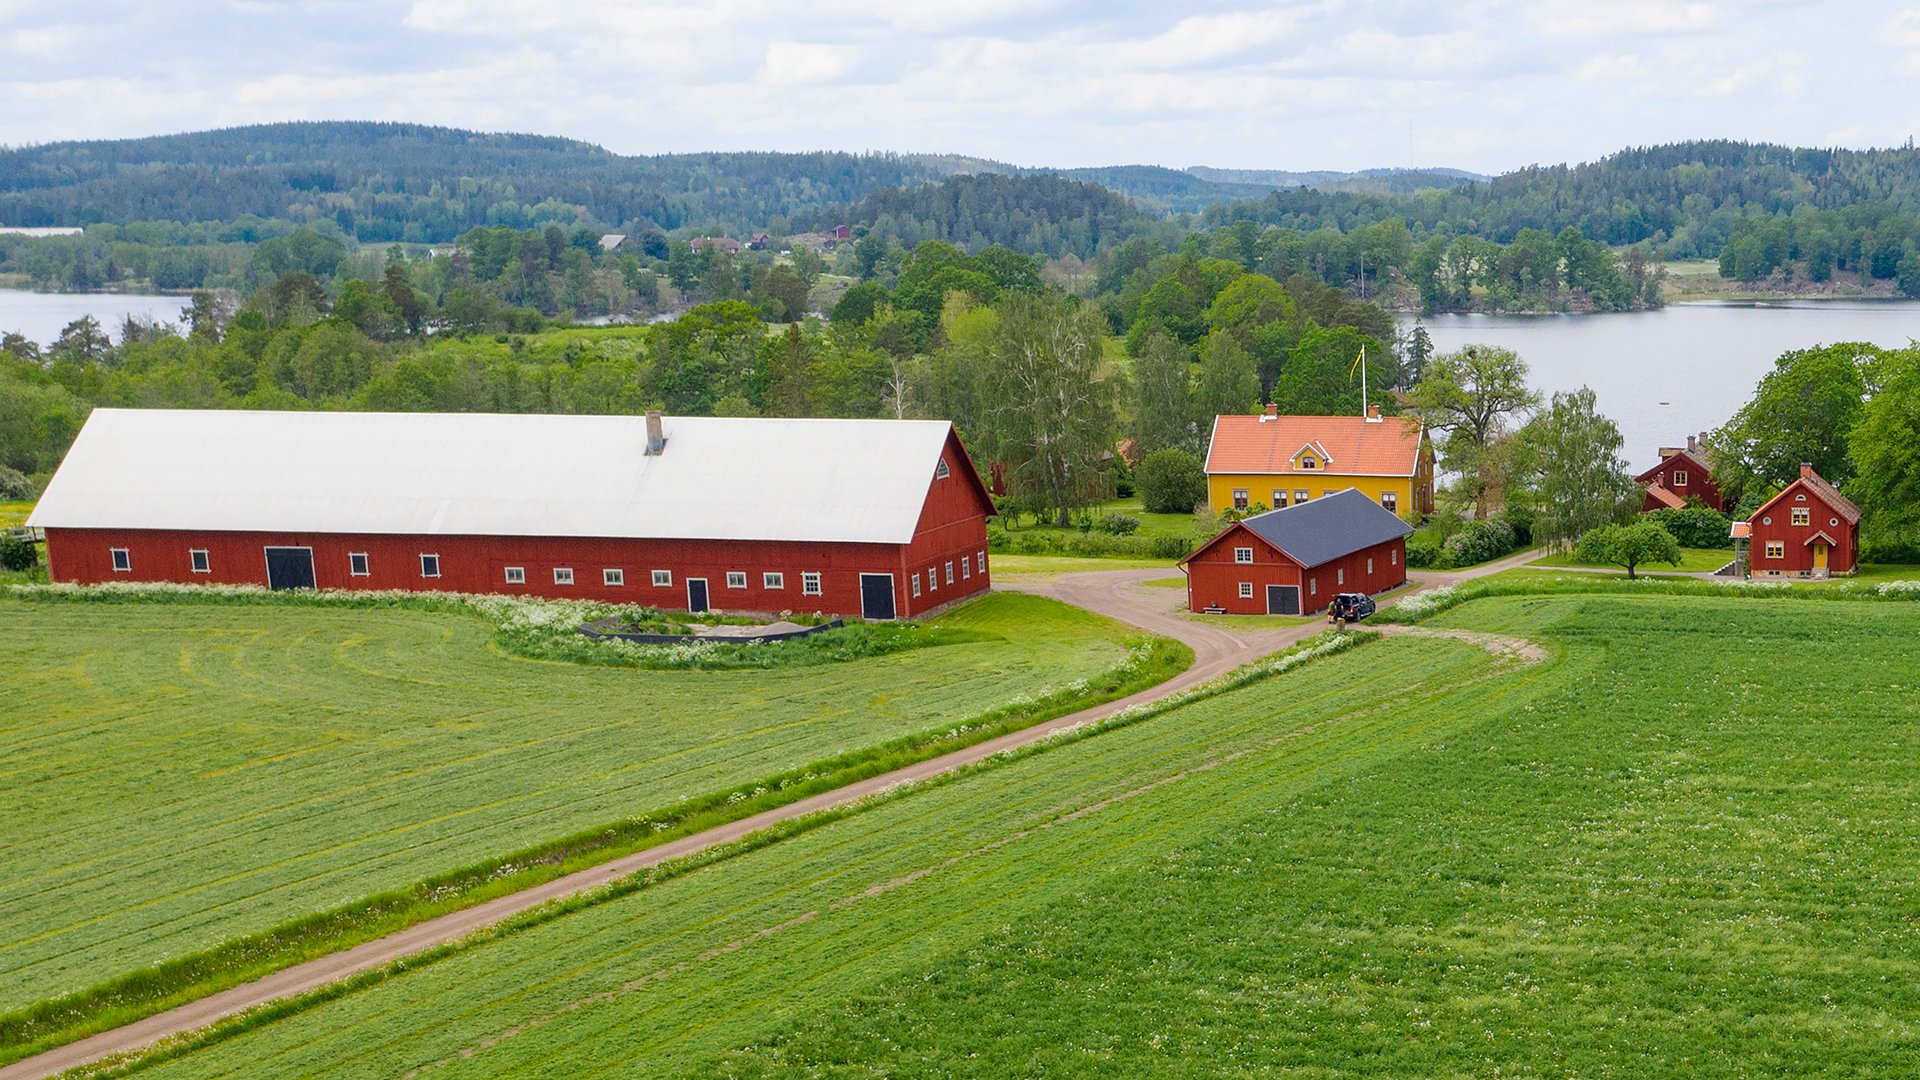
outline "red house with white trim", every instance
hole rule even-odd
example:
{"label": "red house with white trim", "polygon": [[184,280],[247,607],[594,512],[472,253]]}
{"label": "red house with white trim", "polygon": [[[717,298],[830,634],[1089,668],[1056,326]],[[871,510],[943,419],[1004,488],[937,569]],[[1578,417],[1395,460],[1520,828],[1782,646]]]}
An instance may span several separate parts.
{"label": "red house with white trim", "polygon": [[1837,574],[1852,574],[1857,568],[1860,509],[1814,471],[1810,463],[1800,465],[1800,476],[1753,514],[1746,523],[1749,546],[1749,575],[1753,577],[1800,577],[1823,578]]}
{"label": "red house with white trim", "polygon": [[1189,610],[1235,614],[1307,614],[1324,609],[1338,592],[1380,593],[1405,583],[1405,538],[1413,528],[1356,489],[1351,489],[1238,521],[1180,562],[1188,580]]}
{"label": "red house with white trim", "polygon": [[1703,507],[1725,512],[1725,499],[1710,474],[1710,470],[1702,455],[1697,436],[1688,436],[1686,448],[1664,447],[1659,449],[1660,463],[1635,478],[1635,482],[1646,486],[1642,513],[1665,508],[1684,508],[1690,498],[1697,498]]}
{"label": "red house with white trim", "polygon": [[680,610],[803,611],[882,618],[919,615],[990,588],[985,529],[991,501],[950,423],[933,421],[95,409],[29,519],[45,531],[52,580],[81,583],[129,581],[488,593],[602,600]]}

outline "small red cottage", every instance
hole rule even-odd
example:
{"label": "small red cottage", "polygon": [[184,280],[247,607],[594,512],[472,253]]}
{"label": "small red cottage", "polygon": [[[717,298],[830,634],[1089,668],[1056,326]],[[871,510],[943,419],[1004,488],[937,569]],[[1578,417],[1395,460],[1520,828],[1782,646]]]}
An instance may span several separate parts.
{"label": "small red cottage", "polygon": [[1634,479],[1645,487],[1642,513],[1665,508],[1683,508],[1690,498],[1697,498],[1702,506],[1718,511],[1725,511],[1725,501],[1702,455],[1697,436],[1688,436],[1686,448],[1664,447],[1659,449],[1660,463]]}
{"label": "small red cottage", "polygon": [[950,423],[931,421],[95,409],[32,514],[31,524],[45,528],[52,580],[92,584],[113,581],[244,584],[266,587],[446,591],[589,599],[683,610],[802,611],[884,618],[919,615],[989,588],[985,523],[993,505]]}
{"label": "small red cottage", "polygon": [[1245,614],[1305,614],[1324,609],[1336,593],[1347,592],[1379,593],[1405,583],[1405,538],[1413,530],[1402,519],[1353,488],[1239,521],[1181,561],[1188,578],[1189,610]]}
{"label": "small red cottage", "polygon": [[1814,471],[1810,463],[1800,465],[1800,476],[1748,518],[1749,574],[1753,577],[1802,577],[1823,578],[1836,574],[1852,574],[1857,568],[1860,509]]}

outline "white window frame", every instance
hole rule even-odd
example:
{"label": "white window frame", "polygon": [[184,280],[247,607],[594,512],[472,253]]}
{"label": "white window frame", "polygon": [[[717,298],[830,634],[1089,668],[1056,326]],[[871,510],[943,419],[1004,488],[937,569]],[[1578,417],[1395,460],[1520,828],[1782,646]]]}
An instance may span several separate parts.
{"label": "white window frame", "polygon": [[945,584],[949,586],[953,585],[955,581],[954,568],[954,563],[950,560],[945,563]]}
{"label": "white window frame", "polygon": [[654,587],[673,587],[673,575],[671,570],[657,570],[651,570],[651,582]]}
{"label": "white window frame", "polygon": [[1811,507],[1792,507],[1791,512],[1790,524],[1794,526],[1811,526]]}
{"label": "white window frame", "polygon": [[747,588],[747,573],[743,571],[727,571],[726,576],[726,588],[731,589],[739,589],[743,590]]}
{"label": "white window frame", "polygon": [[208,549],[190,549],[190,572],[200,574],[210,574],[210,554]]}
{"label": "white window frame", "polygon": [[1366,571],[1368,575],[1372,575],[1374,572],[1374,561],[1372,557],[1369,557],[1366,562]]}
{"label": "white window frame", "polygon": [[1300,463],[1301,470],[1313,471],[1317,470],[1317,459],[1309,454],[1301,456]]}
{"label": "white window frame", "polygon": [[963,555],[960,561],[961,574],[962,580],[970,580],[971,576],[971,559]]}
{"label": "white window frame", "polygon": [[1309,578],[1309,596],[1317,595],[1317,578]]}
{"label": "white window frame", "polygon": [[1293,493],[1293,504],[1298,505],[1305,502],[1310,501],[1310,492],[1305,489],[1295,489]]}
{"label": "white window frame", "polygon": [[1272,498],[1271,508],[1275,509],[1280,509],[1288,506],[1288,493],[1287,489],[1275,489],[1271,492]]}
{"label": "white window frame", "polygon": [[1784,559],[1785,547],[1784,541],[1776,540],[1766,541],[1764,557],[1768,559]]}
{"label": "white window frame", "polygon": [[1241,510],[1248,509],[1250,505],[1250,493],[1248,489],[1237,488],[1232,490],[1232,508]]}
{"label": "white window frame", "polygon": [[1689,482],[1689,475],[1687,471],[1683,469],[1673,470],[1671,477],[1671,482],[1673,487],[1681,487],[1688,486]]}
{"label": "white window frame", "polygon": [[507,566],[503,568],[504,584],[513,585],[524,585],[526,581],[525,566]]}
{"label": "white window frame", "polygon": [[988,573],[987,552],[983,549],[976,554],[978,572],[984,575]]}
{"label": "white window frame", "polygon": [[[349,577],[365,577],[370,576],[370,558],[367,552],[349,552]],[[356,569],[356,559],[358,561]]]}
{"label": "white window frame", "polygon": [[[427,579],[438,579],[442,577],[441,556],[437,553],[419,553],[421,577]],[[432,559],[432,573],[427,572],[428,559]]]}
{"label": "white window frame", "polygon": [[1397,513],[1397,492],[1388,491],[1381,494],[1380,501],[1382,507],[1390,512]]}
{"label": "white window frame", "polygon": [[822,577],[820,572],[815,571],[811,572],[802,572],[802,596],[819,596],[823,595]]}
{"label": "white window frame", "polygon": [[921,581],[921,576],[919,572],[913,572],[910,577],[910,586],[911,596],[916,598],[920,596],[922,592]]}
{"label": "white window frame", "polygon": [[937,592],[939,587],[939,574],[937,566],[928,567],[927,575],[928,588],[929,592]]}
{"label": "white window frame", "polygon": [[552,569],[553,584],[571,586],[575,584],[575,575],[572,567],[556,567]]}
{"label": "white window frame", "polygon": [[762,588],[768,590],[784,590],[784,572],[762,572]]}
{"label": "white window frame", "polygon": [[624,568],[603,568],[603,586],[610,587],[624,587]]}
{"label": "white window frame", "polygon": [[950,469],[943,457],[937,464],[935,475],[935,479],[947,479],[950,475]]}
{"label": "white window frame", "polygon": [[1234,554],[1234,562],[1237,564],[1252,564],[1254,561],[1254,552],[1252,547],[1240,547],[1236,546],[1233,550]]}
{"label": "white window frame", "polygon": [[130,552],[129,548],[121,548],[110,548],[110,555],[113,572],[118,573],[131,573]]}
{"label": "white window frame", "polygon": [[1253,599],[1253,582],[1238,582],[1238,597],[1242,599]]}
{"label": "white window frame", "polygon": [[1398,556],[1399,552],[1397,548],[1390,552],[1390,565],[1397,566],[1398,564]]}

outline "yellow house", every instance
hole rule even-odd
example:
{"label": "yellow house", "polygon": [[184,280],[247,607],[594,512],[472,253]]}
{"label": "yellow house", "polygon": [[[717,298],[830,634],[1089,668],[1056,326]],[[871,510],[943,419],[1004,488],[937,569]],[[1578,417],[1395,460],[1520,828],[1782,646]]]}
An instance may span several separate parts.
{"label": "yellow house", "polygon": [[1261,505],[1273,510],[1354,488],[1409,521],[1416,522],[1434,510],[1434,455],[1421,424],[1409,418],[1382,417],[1373,405],[1366,416],[1280,416],[1271,404],[1263,415],[1217,415],[1206,460],[1210,505],[1216,513]]}

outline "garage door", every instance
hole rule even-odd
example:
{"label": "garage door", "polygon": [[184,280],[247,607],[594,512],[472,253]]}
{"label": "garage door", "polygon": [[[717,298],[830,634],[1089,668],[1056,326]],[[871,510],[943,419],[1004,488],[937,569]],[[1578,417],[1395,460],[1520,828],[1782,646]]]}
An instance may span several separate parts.
{"label": "garage door", "polygon": [[1300,615],[1300,605],[1299,588],[1295,586],[1269,585],[1267,589],[1267,613],[1271,614]]}

